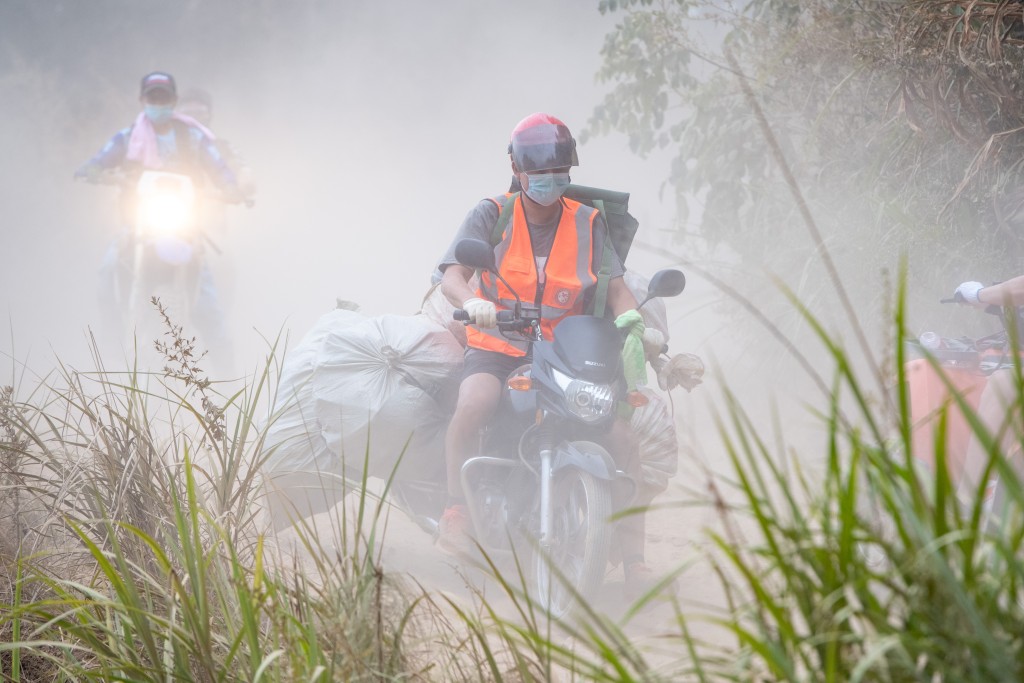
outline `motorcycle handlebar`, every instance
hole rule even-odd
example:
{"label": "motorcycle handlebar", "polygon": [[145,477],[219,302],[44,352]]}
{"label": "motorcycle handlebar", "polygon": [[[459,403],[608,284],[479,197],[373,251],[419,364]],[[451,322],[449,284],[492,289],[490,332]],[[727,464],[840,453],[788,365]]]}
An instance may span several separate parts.
{"label": "motorcycle handlebar", "polygon": [[[940,303],[945,304],[963,304],[965,302],[962,296],[958,295],[951,298],[946,298],[940,299]],[[1003,307],[992,305],[985,306],[984,312],[993,315],[1003,315]]]}
{"label": "motorcycle handlebar", "polygon": [[100,185],[121,187],[126,186],[129,182],[125,173],[115,169],[101,171],[98,173],[77,173],[73,176],[76,181],[80,181],[95,185]]}
{"label": "motorcycle handlebar", "polygon": [[[80,174],[75,174],[73,179],[97,185],[103,185],[119,187],[123,189],[130,188],[137,182],[137,178],[119,168],[102,170],[102,172],[90,175]],[[219,201],[225,204],[240,205],[251,208],[256,204],[253,197],[235,193],[225,192],[221,189],[204,187],[197,183],[196,188],[197,193],[214,200]]]}

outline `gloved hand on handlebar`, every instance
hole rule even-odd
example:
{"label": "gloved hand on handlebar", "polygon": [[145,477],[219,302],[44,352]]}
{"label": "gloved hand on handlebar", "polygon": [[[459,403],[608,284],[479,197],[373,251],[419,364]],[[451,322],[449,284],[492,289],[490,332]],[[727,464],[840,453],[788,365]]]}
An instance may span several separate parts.
{"label": "gloved hand on handlebar", "polygon": [[982,283],[974,281],[969,281],[961,284],[957,287],[954,293],[954,301],[981,307],[987,306],[979,300],[979,293],[985,287]]}
{"label": "gloved hand on handlebar", "polygon": [[73,176],[75,180],[80,180],[92,183],[97,183],[100,181],[103,174],[103,168],[95,164],[91,164],[87,163],[76,170]]}
{"label": "gloved hand on handlebar", "polygon": [[476,297],[468,299],[464,302],[462,307],[466,312],[471,320],[477,327],[484,328],[494,328],[497,323],[497,311],[494,303],[484,299]]}

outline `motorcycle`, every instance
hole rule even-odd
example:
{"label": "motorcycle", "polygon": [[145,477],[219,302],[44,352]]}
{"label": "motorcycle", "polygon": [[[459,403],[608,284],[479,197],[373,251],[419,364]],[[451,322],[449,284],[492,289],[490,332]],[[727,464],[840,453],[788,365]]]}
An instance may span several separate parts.
{"label": "motorcycle", "polygon": [[211,252],[220,253],[208,234],[209,211],[205,210],[213,201],[229,201],[218,193],[198,188],[192,178],[184,174],[144,169],[137,177],[113,171],[98,179],[99,183],[117,185],[122,188],[122,213],[127,229],[113,248],[116,253],[107,285],[119,325],[118,336],[129,344],[136,338],[155,339],[164,331],[151,302],[158,298],[162,308],[176,323],[194,322],[210,344],[221,340],[219,315],[199,315],[198,304],[203,296],[209,296],[203,287],[212,288],[207,263]]}
{"label": "motorcycle", "polygon": [[[943,337],[933,332],[926,332],[910,344],[920,357],[908,360],[904,368],[909,391],[912,431],[913,457],[934,472],[938,419],[942,412],[946,412],[945,442],[944,446],[949,477],[955,489],[963,478],[968,446],[972,437],[972,430],[964,412],[951,395],[954,391],[972,411],[977,412],[981,396],[992,374],[1000,370],[1013,369],[1015,362],[1011,341],[1010,326],[1015,322],[1000,307],[990,306],[985,312],[1001,317],[1003,329],[993,334],[975,339],[965,337],[955,338]],[[985,493],[984,510],[986,518],[983,523],[991,528],[993,512],[1004,511],[1006,494],[999,482],[998,473],[994,471]],[[942,303],[958,303],[953,299],[943,299]],[[925,355],[932,357],[938,367],[928,360]]]}
{"label": "motorcycle", "polygon": [[189,176],[153,171],[144,171],[136,186],[136,213],[129,236],[128,247],[130,263],[128,295],[123,307],[136,321],[143,318],[143,309],[154,297],[158,298],[172,315],[184,319],[189,313],[198,291],[199,272],[204,247],[201,230],[196,219],[196,188]]}
{"label": "motorcycle", "polygon": [[[599,442],[615,420],[620,400],[642,406],[643,394],[627,392],[623,372],[623,333],[608,319],[587,315],[570,316],[556,327],[551,341],[542,337],[539,310],[525,306],[510,286],[516,299],[515,309],[498,311],[497,327],[507,338],[529,341],[532,359],[511,373],[507,380],[498,413],[481,435],[479,454],[467,460],[461,470],[461,481],[477,542],[490,558],[516,560],[516,567],[523,567],[529,593],[556,618],[568,614],[577,598],[591,598],[601,586],[608,561],[613,501],[628,501],[633,491],[632,479],[616,467],[615,459]],[[391,496],[424,530],[436,535],[447,491],[444,473],[433,479],[408,481],[399,475],[392,485]],[[457,244],[455,258],[463,265],[488,271],[501,280],[490,244],[466,238]],[[661,270],[652,277],[643,305],[655,297],[677,296],[685,288],[685,276],[678,270]],[[454,319],[471,323],[465,311],[456,309]]]}

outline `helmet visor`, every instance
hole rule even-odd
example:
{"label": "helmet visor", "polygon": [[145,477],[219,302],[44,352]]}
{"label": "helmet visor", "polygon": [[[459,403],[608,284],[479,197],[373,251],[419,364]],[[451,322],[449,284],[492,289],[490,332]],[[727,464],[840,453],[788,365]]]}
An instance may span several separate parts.
{"label": "helmet visor", "polygon": [[578,160],[575,148],[575,142],[565,125],[549,124],[540,124],[521,130],[514,135],[510,145],[510,151],[518,169],[523,172],[532,172],[577,166]]}

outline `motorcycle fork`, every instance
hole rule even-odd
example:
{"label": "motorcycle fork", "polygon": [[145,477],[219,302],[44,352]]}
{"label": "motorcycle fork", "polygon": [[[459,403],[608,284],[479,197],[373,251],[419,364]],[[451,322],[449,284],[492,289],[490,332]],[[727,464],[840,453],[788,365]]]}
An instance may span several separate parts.
{"label": "motorcycle fork", "polygon": [[144,258],[144,246],[141,240],[137,239],[133,238],[130,243],[131,257],[130,285],[127,306],[127,317],[129,326],[133,325],[137,315],[138,311],[141,306],[140,298],[142,297],[141,289],[142,285],[142,265]]}
{"label": "motorcycle fork", "polygon": [[539,544],[546,552],[551,548],[551,532],[552,519],[551,508],[552,466],[553,452],[548,446],[540,451],[540,533]]}
{"label": "motorcycle fork", "polygon": [[552,507],[553,466],[554,452],[553,445],[555,441],[552,432],[552,425],[542,420],[538,425],[537,445],[539,458],[539,469],[538,476],[540,480],[539,523],[539,545],[545,552],[549,552],[552,545],[552,526],[553,522]]}

